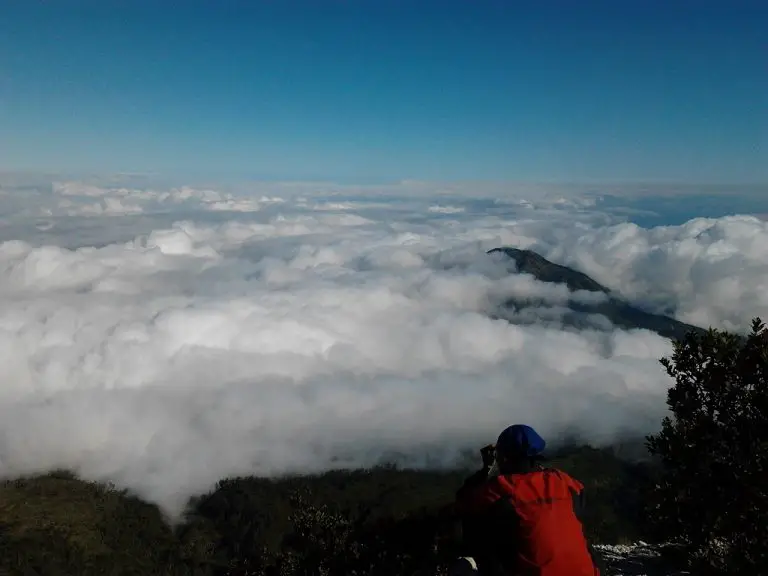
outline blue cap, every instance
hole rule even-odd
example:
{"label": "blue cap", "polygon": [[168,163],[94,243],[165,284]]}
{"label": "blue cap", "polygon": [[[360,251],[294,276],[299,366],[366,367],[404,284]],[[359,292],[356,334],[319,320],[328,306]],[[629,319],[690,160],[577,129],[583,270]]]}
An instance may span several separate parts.
{"label": "blue cap", "polygon": [[540,455],[544,450],[546,443],[542,437],[531,427],[523,424],[518,424],[507,427],[498,437],[496,448],[498,453],[508,457],[535,457]]}

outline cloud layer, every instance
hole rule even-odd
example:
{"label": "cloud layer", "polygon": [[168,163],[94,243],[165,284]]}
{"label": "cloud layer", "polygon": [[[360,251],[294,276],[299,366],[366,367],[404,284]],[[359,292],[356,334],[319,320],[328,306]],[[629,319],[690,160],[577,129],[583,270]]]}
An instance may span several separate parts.
{"label": "cloud layer", "polygon": [[[768,316],[768,223],[752,217],[692,220],[683,226],[647,230],[611,220],[582,198],[526,199],[343,197],[307,193],[280,197],[272,190],[249,196],[183,187],[159,192],[69,184],[53,186],[53,206],[63,197],[79,210],[49,213],[45,220],[28,205],[5,204],[6,224],[0,234],[0,350],[5,375],[0,394],[0,473],[6,476],[67,466],[90,478],[114,480],[177,512],[188,497],[227,475],[318,470],[334,465],[369,465],[394,453],[416,465],[449,464],[461,450],[486,442],[512,421],[527,421],[553,440],[573,431],[596,443],[655,430],[665,410],[664,398],[669,381],[657,359],[671,351],[668,342],[649,332],[563,330],[558,320],[569,300],[590,297],[509,273],[509,263],[484,251],[503,244],[536,249],[552,260],[577,267],[613,289],[688,322],[743,330],[754,315]],[[534,325],[513,325],[492,316],[503,299],[533,295],[543,302],[531,312]],[[82,210],[94,201],[113,210]]]}

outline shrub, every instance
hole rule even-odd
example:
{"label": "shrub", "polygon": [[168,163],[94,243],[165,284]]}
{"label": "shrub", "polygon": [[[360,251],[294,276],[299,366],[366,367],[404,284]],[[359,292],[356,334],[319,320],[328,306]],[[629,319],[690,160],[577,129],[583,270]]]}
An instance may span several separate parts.
{"label": "shrub", "polygon": [[660,458],[663,468],[654,496],[654,518],[659,531],[679,541],[699,571],[717,574],[768,574],[768,369],[768,331],[759,318],[754,320],[751,332],[746,338],[733,333],[710,330],[704,335],[691,334],[675,344],[673,356],[661,360],[669,375],[675,379],[675,384],[668,392],[668,404],[673,416],[664,419],[661,432],[646,439],[650,452]]}

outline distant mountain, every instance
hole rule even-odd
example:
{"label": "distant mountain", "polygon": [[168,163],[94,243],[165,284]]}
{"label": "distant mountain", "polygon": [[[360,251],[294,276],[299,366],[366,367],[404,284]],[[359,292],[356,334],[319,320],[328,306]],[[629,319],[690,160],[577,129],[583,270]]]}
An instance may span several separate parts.
{"label": "distant mountain", "polygon": [[[572,291],[582,290],[590,292],[603,292],[608,298],[598,303],[583,303],[572,301],[568,304],[569,311],[563,316],[562,321],[568,325],[582,328],[599,326],[598,316],[604,316],[615,326],[627,329],[648,329],[670,339],[681,339],[690,331],[701,333],[706,332],[702,328],[684,323],[667,316],[647,312],[631,304],[585,274],[571,268],[553,263],[533,251],[506,247],[491,249],[487,254],[502,253],[515,261],[518,272],[531,274],[539,281],[566,285]],[[510,317],[502,312],[501,316],[511,320],[525,318],[525,309],[532,306],[533,302],[511,299],[504,303],[508,311],[514,314]]]}

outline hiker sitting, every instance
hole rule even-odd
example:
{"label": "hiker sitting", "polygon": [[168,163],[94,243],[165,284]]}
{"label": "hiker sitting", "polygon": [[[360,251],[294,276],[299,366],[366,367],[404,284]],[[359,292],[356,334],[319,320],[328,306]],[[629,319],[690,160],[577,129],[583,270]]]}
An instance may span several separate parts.
{"label": "hiker sitting", "polygon": [[495,446],[489,445],[482,450],[483,468],[467,479],[456,494],[456,511],[462,523],[462,539],[467,557],[458,563],[454,573],[477,571],[481,575],[528,576],[601,576],[600,560],[585,538],[579,515],[583,505],[583,484],[561,471],[544,468],[537,463],[545,446],[544,440],[528,425],[514,425],[504,430],[499,436]]}

